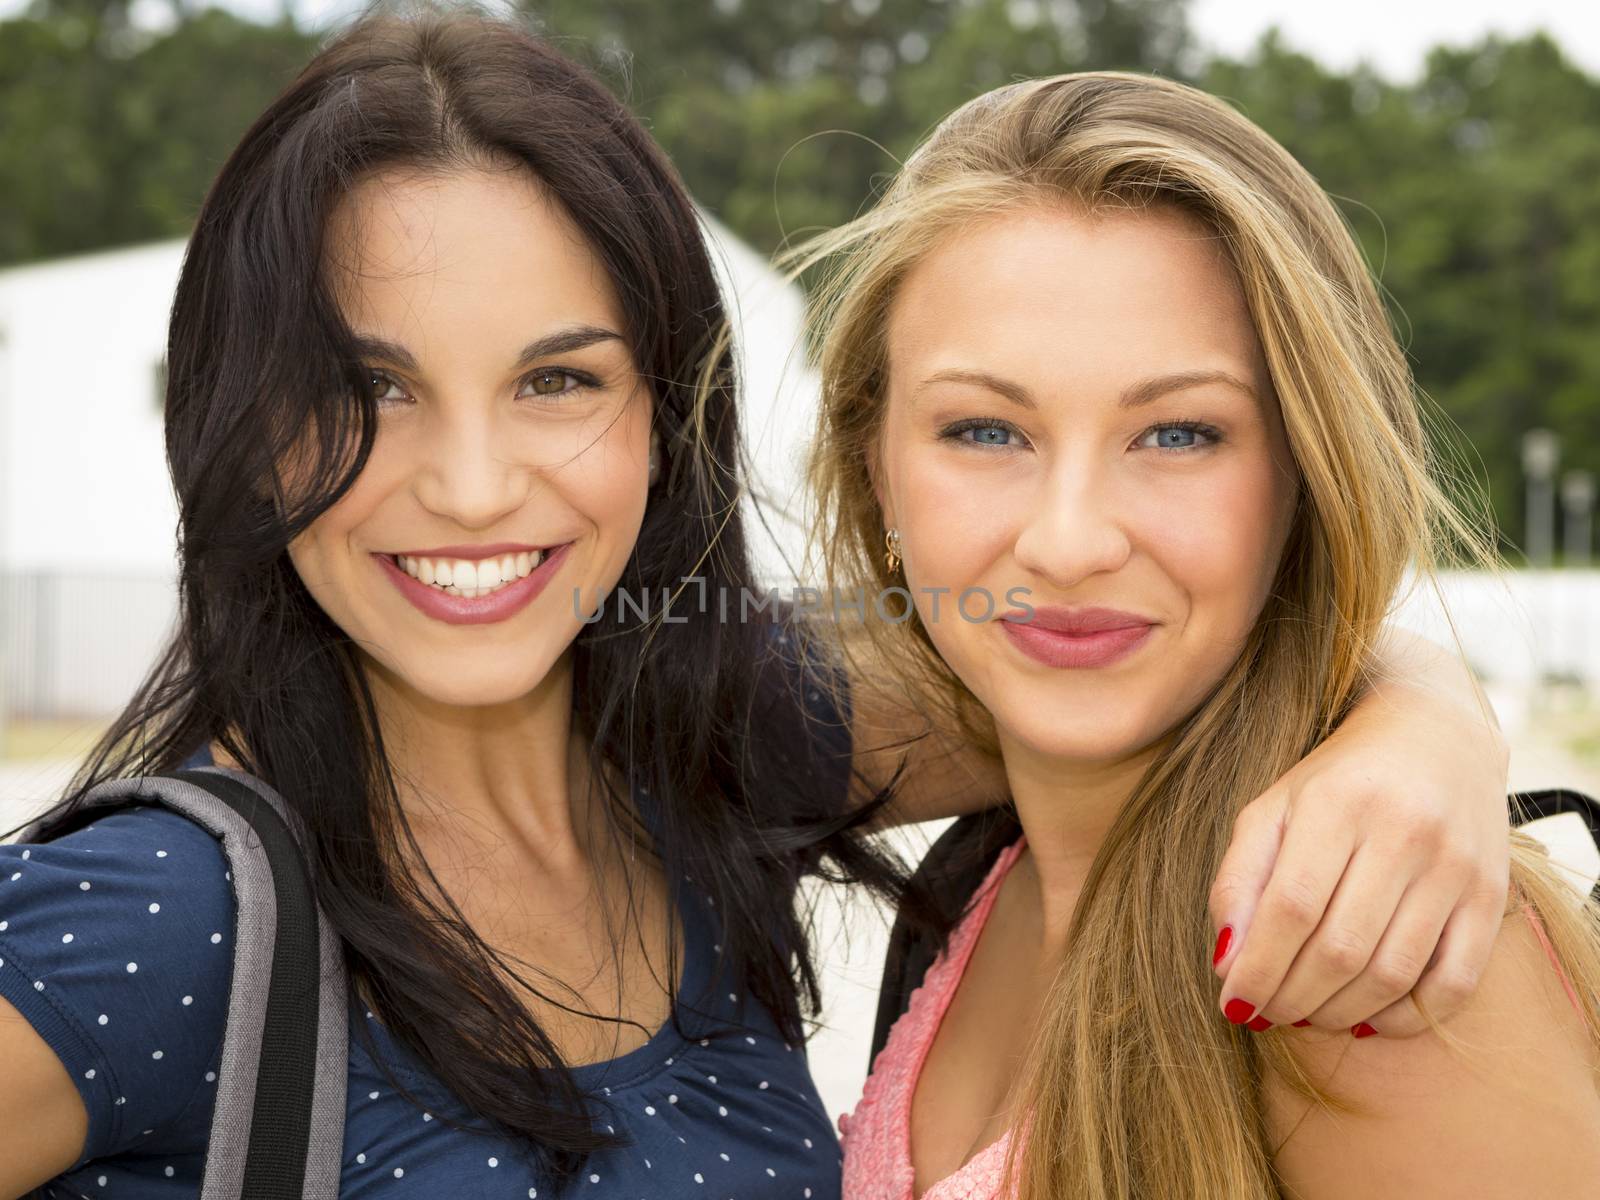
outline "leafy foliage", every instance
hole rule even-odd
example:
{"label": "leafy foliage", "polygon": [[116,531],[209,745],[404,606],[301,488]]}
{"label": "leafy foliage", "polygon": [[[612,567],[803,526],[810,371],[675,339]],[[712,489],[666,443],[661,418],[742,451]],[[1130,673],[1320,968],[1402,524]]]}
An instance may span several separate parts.
{"label": "leafy foliage", "polygon": [[[977,93],[1016,77],[1092,68],[1144,69],[1191,80],[1231,100],[1286,144],[1338,198],[1384,283],[1422,386],[1443,411],[1447,449],[1466,456],[1506,530],[1521,529],[1520,433],[1538,424],[1562,434],[1564,465],[1600,470],[1600,82],[1577,69],[1545,35],[1433,51],[1419,80],[1397,85],[1363,69],[1336,73],[1267,35],[1244,61],[1201,60],[1187,30],[1184,0],[526,0],[528,17],[618,88],[670,152],[699,201],[761,250],[849,218],[937,118]],[[320,36],[285,17],[268,26],[175,0],[160,32],[133,24],[126,0],[37,0],[23,17],[0,23],[0,263],[13,263],[186,233],[212,176],[250,121],[315,50]]]}

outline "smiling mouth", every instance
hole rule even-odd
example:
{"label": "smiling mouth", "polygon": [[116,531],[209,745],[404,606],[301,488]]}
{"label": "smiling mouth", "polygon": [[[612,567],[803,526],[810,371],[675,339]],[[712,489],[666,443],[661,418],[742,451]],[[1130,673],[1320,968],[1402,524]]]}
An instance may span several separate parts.
{"label": "smiling mouth", "polygon": [[549,547],[539,550],[505,554],[473,561],[463,559],[435,558],[395,555],[386,556],[402,571],[419,582],[452,596],[471,599],[491,595],[526,577],[560,547]]}

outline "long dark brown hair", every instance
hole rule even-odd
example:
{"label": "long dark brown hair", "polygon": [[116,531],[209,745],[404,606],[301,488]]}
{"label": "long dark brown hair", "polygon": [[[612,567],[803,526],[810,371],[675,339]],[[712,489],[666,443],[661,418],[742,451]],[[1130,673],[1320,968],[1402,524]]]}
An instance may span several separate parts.
{"label": "long dark brown hair", "polygon": [[[619,586],[655,596],[695,575],[710,593],[755,590],[738,508],[742,492],[733,361],[724,339],[725,312],[696,215],[681,182],[645,131],[598,79],[510,19],[426,8],[403,15],[371,11],[333,38],[244,135],[207,193],[187,249],[170,319],[165,442],[179,504],[180,621],[171,645],[47,820],[52,834],[71,827],[78,798],[100,780],[171,769],[212,740],[281,793],[305,826],[318,900],[343,940],[350,977],[395,1034],[490,1131],[525,1138],[545,1170],[565,1179],[611,1137],[591,1124],[583,1095],[496,952],[471,929],[456,906],[397,863],[419,861],[353,644],[310,597],[286,555],[287,544],[347,491],[365,463],[375,434],[372,386],[325,274],[329,213],[358,180],[382,169],[526,168],[560,202],[606,267],[619,296],[636,364],[654,388],[654,419],[668,463]],[[673,882],[690,875],[720,913],[722,959],[795,1041],[818,1000],[807,922],[794,904],[797,878],[813,869],[894,890],[898,872],[854,836],[861,814],[843,804],[847,767],[808,750],[793,671],[778,670],[771,627],[704,616],[665,623],[619,609],[623,618],[584,627],[575,644],[575,720],[597,759],[658,802],[657,846]],[[607,809],[619,830],[633,815],[620,800]],[[294,453],[292,495],[278,472]]]}

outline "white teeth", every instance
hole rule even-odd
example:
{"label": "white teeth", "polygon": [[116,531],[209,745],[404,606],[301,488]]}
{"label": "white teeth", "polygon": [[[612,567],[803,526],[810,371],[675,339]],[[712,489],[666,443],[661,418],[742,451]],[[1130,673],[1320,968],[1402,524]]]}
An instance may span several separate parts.
{"label": "white teeth", "polygon": [[486,595],[528,575],[549,558],[550,550],[519,552],[476,561],[436,559],[396,555],[395,560],[401,569],[421,582],[437,587],[451,595],[470,599]]}

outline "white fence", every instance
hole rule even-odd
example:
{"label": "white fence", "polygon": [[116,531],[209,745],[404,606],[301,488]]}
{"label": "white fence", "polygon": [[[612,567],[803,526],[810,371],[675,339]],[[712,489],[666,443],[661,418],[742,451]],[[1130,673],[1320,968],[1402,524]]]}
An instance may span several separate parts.
{"label": "white fence", "polygon": [[[173,580],[157,576],[30,572],[0,574],[0,720],[99,717],[117,712],[154,660],[173,625],[176,601]],[[1519,688],[1557,680],[1579,683],[1600,692],[1600,571],[1510,571],[1499,577],[1465,573],[1444,576],[1441,589],[1469,661],[1485,681]],[[1438,602],[1426,589],[1416,588],[1399,608],[1395,620],[1449,647],[1453,639]]]}
{"label": "white fence", "polygon": [[167,577],[31,572],[0,574],[0,726],[7,719],[95,718],[116,713],[130,696],[158,654],[172,626],[176,608],[175,584]]}
{"label": "white fence", "polygon": [[[1463,572],[1443,575],[1439,588],[1466,657],[1480,678],[1492,684],[1522,688],[1549,682],[1572,682],[1600,691],[1600,570],[1508,571],[1499,576]],[[1439,600],[1427,588],[1414,588],[1396,612],[1396,621],[1450,647],[1455,643]]]}

